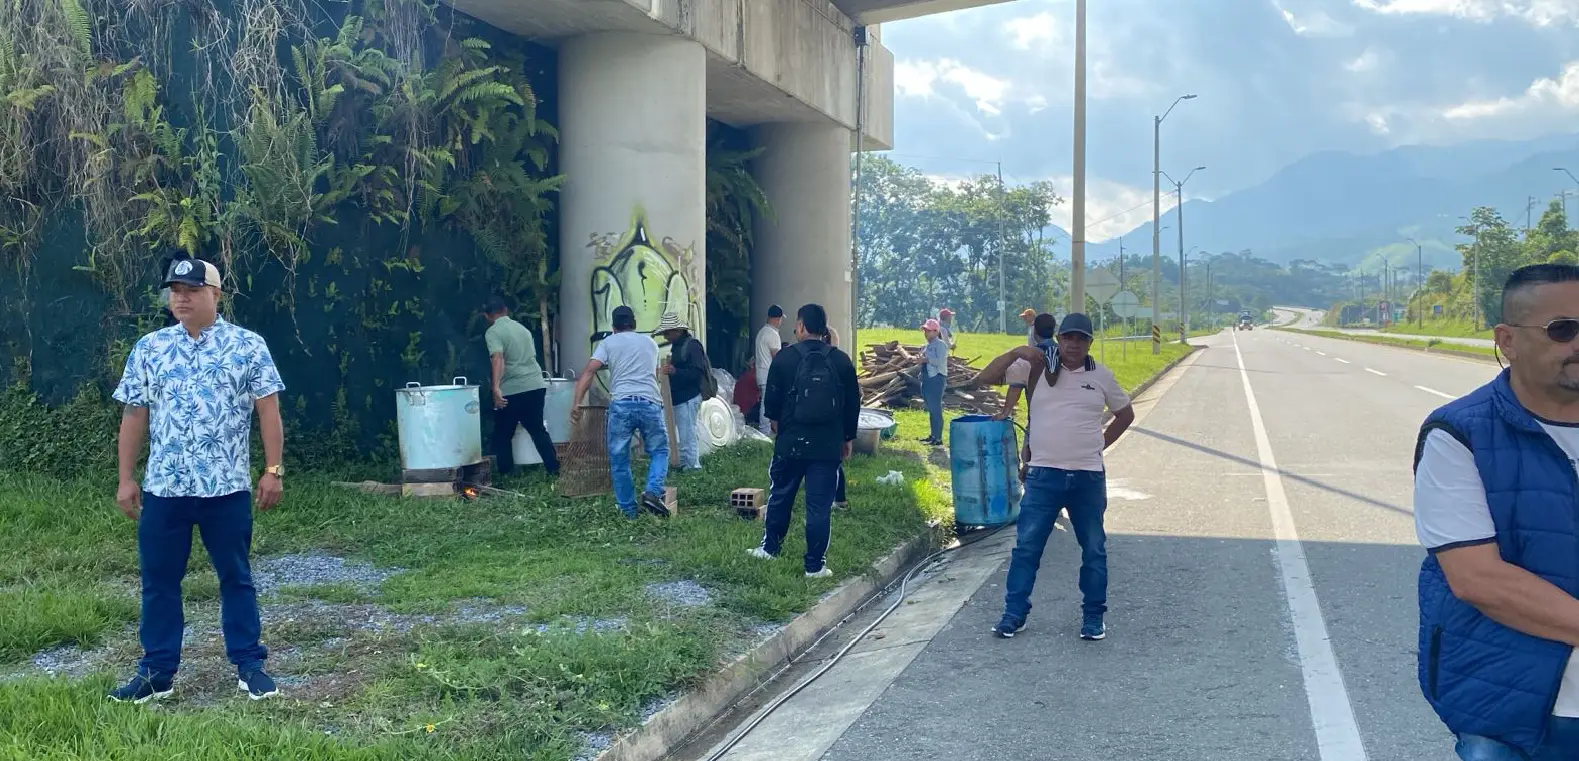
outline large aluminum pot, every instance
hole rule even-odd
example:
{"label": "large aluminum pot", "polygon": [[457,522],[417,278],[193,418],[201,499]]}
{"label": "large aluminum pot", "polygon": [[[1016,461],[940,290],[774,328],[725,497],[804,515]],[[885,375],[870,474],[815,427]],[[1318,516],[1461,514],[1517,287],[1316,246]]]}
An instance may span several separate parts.
{"label": "large aluminum pot", "polygon": [[455,377],[449,385],[422,386],[413,381],[396,391],[397,419],[401,465],[406,470],[444,469],[475,465],[483,460],[480,418],[480,386],[469,384],[466,377]]}

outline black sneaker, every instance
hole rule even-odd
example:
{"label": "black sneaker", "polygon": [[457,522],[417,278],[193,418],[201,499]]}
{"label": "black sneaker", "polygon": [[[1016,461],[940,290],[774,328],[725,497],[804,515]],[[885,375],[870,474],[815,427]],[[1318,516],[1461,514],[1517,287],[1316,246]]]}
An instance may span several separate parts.
{"label": "black sneaker", "polygon": [[143,704],[170,696],[173,692],[173,679],[162,679],[139,672],[125,685],[109,693],[107,697],[111,701],[124,703]]}
{"label": "black sneaker", "polygon": [[1106,638],[1106,633],[1102,614],[1085,614],[1083,618],[1083,623],[1080,632],[1080,637],[1085,640],[1096,641]]}
{"label": "black sneaker", "polygon": [[651,493],[644,493],[640,500],[641,506],[649,512],[663,518],[670,518],[671,514],[662,497]]}
{"label": "black sneaker", "polygon": [[263,670],[259,669],[241,674],[238,679],[238,689],[245,691],[251,700],[259,700],[280,695],[279,690],[274,680]]}
{"label": "black sneaker", "polygon": [[991,631],[1000,638],[1012,638],[1018,633],[1024,630],[1026,626],[1025,621],[1016,620],[1006,614],[1000,621]]}

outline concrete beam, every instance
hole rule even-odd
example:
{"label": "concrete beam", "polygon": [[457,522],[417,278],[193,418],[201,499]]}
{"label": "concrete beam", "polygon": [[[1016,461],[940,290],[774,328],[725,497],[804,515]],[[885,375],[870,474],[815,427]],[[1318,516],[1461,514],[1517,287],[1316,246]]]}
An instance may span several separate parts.
{"label": "concrete beam", "polygon": [[[830,0],[445,0],[457,9],[505,30],[555,47],[566,39],[606,31],[634,32],[685,37],[698,41],[706,51],[707,115],[737,127],[783,122],[832,123],[852,130],[856,125],[857,54],[854,42],[855,23]],[[870,151],[893,148],[893,56],[875,39],[868,49],[865,143]]]}
{"label": "concrete beam", "polygon": [[843,13],[861,23],[869,24],[884,23],[1003,3],[1011,0],[835,0],[836,4]]}

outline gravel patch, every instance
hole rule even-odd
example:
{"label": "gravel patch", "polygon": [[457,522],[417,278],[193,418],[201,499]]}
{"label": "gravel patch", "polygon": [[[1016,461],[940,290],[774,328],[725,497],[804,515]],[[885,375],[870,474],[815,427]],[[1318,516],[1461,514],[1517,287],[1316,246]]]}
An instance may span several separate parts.
{"label": "gravel patch", "polygon": [[598,732],[594,733],[583,733],[584,745],[580,754],[573,761],[594,761],[602,753],[613,745],[615,739],[612,733],[606,732]]}
{"label": "gravel patch", "polygon": [[450,616],[451,622],[459,624],[472,624],[497,623],[506,618],[520,617],[527,613],[527,608],[520,606],[498,606],[487,600],[475,599],[462,602],[460,607]]}
{"label": "gravel patch", "polygon": [[647,594],[669,604],[682,607],[699,607],[708,605],[711,601],[711,594],[706,588],[692,580],[681,580],[677,581],[649,584],[645,588]]}
{"label": "gravel patch", "polygon": [[52,648],[36,654],[29,660],[32,668],[49,676],[56,676],[74,679],[86,676],[102,664],[102,657],[95,657],[94,652],[86,651],[74,645]]}
{"label": "gravel patch", "polygon": [[380,569],[363,562],[353,561],[327,554],[311,553],[285,555],[260,559],[253,564],[253,583],[260,594],[270,594],[286,586],[349,585],[362,594],[376,594],[385,580],[405,570],[397,568]]}
{"label": "gravel patch", "polygon": [[681,697],[681,693],[674,693],[649,701],[643,708],[640,719],[640,722],[644,725],[660,712],[665,709],[675,704]]}
{"label": "gravel patch", "polygon": [[546,634],[565,628],[566,623],[576,635],[583,635],[589,632],[600,633],[608,633],[622,630],[626,628],[628,621],[625,617],[619,617],[612,619],[597,619],[577,616],[564,621],[552,624],[537,624],[527,628],[539,634]]}

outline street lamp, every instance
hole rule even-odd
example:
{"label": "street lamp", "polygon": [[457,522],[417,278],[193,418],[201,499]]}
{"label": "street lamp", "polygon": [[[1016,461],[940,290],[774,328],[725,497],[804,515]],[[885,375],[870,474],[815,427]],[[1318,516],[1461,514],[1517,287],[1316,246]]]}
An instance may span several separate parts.
{"label": "street lamp", "polygon": [[1185,307],[1186,275],[1184,241],[1183,207],[1184,203],[1182,194],[1184,186],[1196,171],[1205,170],[1206,166],[1198,166],[1190,171],[1182,181],[1176,181],[1164,171],[1160,173],[1176,186],[1176,196],[1178,200],[1176,211],[1178,222],[1178,239],[1180,267],[1179,300],[1180,310],[1180,342],[1184,344],[1187,340],[1188,328],[1188,315]]}
{"label": "street lamp", "polygon": [[1076,0],[1073,129],[1073,181],[1071,255],[1071,295],[1070,312],[1085,312],[1086,162],[1086,0]]}
{"label": "street lamp", "polygon": [[[1155,336],[1160,329],[1160,184],[1161,180],[1160,157],[1160,129],[1163,122],[1173,109],[1182,101],[1196,99],[1196,94],[1185,94],[1176,99],[1163,114],[1154,117],[1154,203],[1153,236],[1153,285],[1152,302],[1153,310],[1152,331]],[[1153,340],[1153,354],[1160,354],[1160,341]]]}
{"label": "street lamp", "polygon": [[[1575,175],[1567,169],[1562,167],[1555,167],[1554,171],[1564,172],[1570,179],[1574,181],[1576,185],[1579,185],[1579,177],[1575,177]],[[1567,214],[1566,203],[1567,191],[1564,191],[1562,196],[1563,200],[1563,210],[1565,218],[1565,224]]]}
{"label": "street lamp", "polygon": [[1412,238],[1406,238],[1410,242],[1415,244],[1417,249],[1417,279],[1416,298],[1418,302],[1416,306],[1417,314],[1417,323],[1423,330],[1423,318],[1424,300],[1423,259],[1422,246]]}

